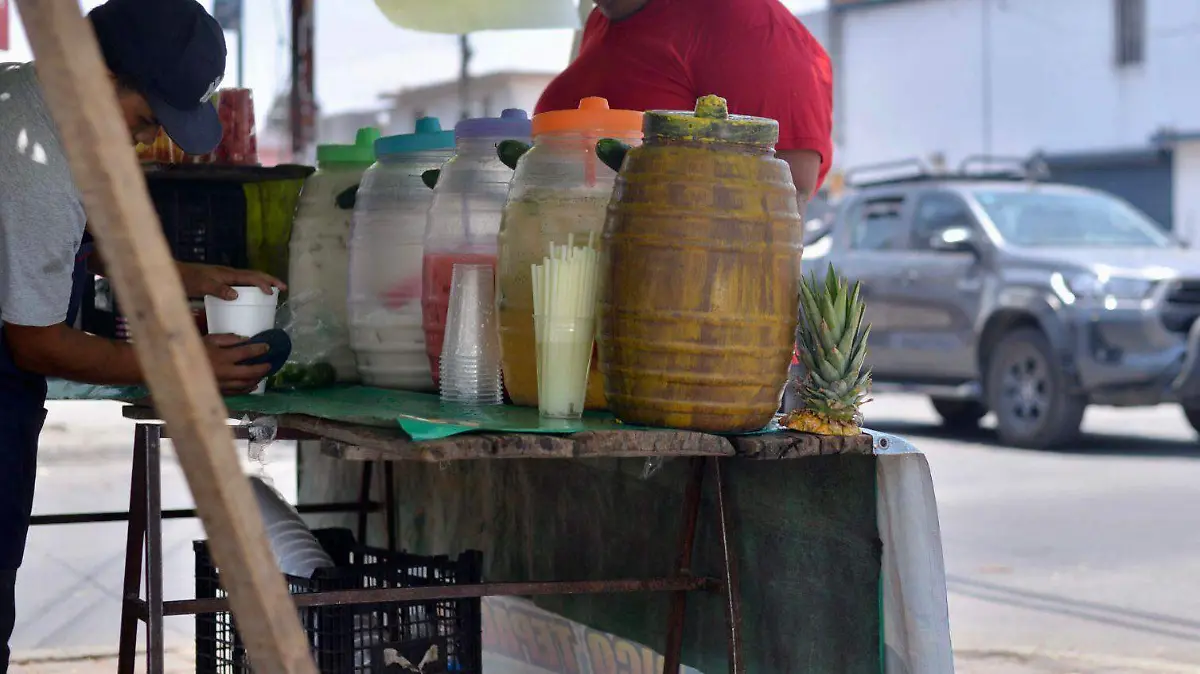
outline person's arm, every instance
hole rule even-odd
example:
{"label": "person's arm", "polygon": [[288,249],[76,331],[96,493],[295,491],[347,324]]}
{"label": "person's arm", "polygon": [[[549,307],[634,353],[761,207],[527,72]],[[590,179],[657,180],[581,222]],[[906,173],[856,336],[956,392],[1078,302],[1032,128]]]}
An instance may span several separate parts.
{"label": "person's arm", "polygon": [[[102,385],[142,384],[143,376],[131,345],[78,332],[65,323],[71,290],[76,251],[83,228],[83,211],[72,193],[57,189],[49,180],[39,180],[34,167],[21,187],[12,191],[0,190],[0,319],[3,323],[5,345],[19,369],[37,374]],[[236,363],[264,354],[267,346],[263,344],[228,349],[243,338],[225,335],[206,338],[208,354],[222,389],[229,393],[249,391],[270,370],[268,365],[240,366]]]}
{"label": "person's arm", "polygon": [[[283,290],[287,288],[283,282],[265,273],[252,270],[241,270],[222,266],[193,263],[176,262],[187,297],[198,299],[210,294],[227,300],[236,299],[237,295],[232,286],[255,286],[269,293],[274,286]],[[88,257],[87,264],[89,271],[98,276],[107,277],[107,267],[98,249],[94,249]]]}
{"label": "person's arm", "polygon": [[[75,330],[63,323],[41,327],[17,325],[5,322],[3,327],[6,342],[18,368],[27,372],[84,383],[118,386],[144,384],[144,378],[133,347],[128,343],[106,339]],[[234,335],[211,335],[205,338],[206,349],[221,391],[228,394],[249,392],[268,374],[270,365],[237,365],[242,361],[264,354],[268,346],[261,344],[231,348],[245,339]]]}
{"label": "person's arm", "polygon": [[5,322],[3,327],[5,339],[17,367],[27,372],[79,382],[104,385],[137,385],[143,381],[139,364],[132,348],[129,344],[98,337],[76,330],[64,323],[59,323],[48,326],[27,326]]}
{"label": "person's arm", "polygon": [[815,193],[820,183],[821,175],[822,159],[819,153],[809,150],[786,150],[777,152],[777,156],[787,162],[797,191],[797,197],[802,217],[808,202]]}

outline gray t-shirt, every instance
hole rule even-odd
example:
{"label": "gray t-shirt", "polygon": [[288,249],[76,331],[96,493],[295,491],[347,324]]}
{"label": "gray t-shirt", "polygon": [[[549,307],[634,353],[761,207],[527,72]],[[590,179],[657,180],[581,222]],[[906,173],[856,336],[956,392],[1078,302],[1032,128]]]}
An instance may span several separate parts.
{"label": "gray t-shirt", "polygon": [[0,319],[10,324],[41,327],[61,323],[66,319],[70,298],[75,257],[86,227],[86,217],[59,140],[56,126],[43,99],[33,63],[13,64],[0,64]]}

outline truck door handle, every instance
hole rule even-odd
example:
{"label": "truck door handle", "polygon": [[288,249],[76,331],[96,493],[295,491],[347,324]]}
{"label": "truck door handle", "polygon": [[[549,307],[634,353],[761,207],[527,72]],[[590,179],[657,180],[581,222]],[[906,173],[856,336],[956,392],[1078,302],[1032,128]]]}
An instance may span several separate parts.
{"label": "truck door handle", "polygon": [[911,269],[907,269],[902,273],[901,277],[901,281],[906,284],[912,283],[916,281],[918,277],[918,271]]}

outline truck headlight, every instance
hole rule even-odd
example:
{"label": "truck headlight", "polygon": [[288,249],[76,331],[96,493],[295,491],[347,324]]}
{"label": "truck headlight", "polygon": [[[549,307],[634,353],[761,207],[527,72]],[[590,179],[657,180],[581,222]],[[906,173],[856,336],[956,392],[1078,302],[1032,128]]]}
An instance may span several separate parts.
{"label": "truck headlight", "polygon": [[1155,289],[1157,281],[1152,279],[1112,276],[1083,273],[1064,277],[1064,285],[1077,299],[1103,300],[1110,298],[1117,300],[1141,300],[1147,298]]}

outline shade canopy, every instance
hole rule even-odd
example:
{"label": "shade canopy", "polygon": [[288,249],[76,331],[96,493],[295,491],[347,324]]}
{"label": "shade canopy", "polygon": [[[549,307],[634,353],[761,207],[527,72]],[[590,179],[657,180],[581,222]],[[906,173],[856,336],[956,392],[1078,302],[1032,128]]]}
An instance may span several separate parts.
{"label": "shade canopy", "polygon": [[[579,29],[578,2],[570,0],[375,0],[378,7],[392,23],[402,28],[433,33],[460,34],[489,30],[553,29]],[[592,0],[581,0],[590,7]]]}

